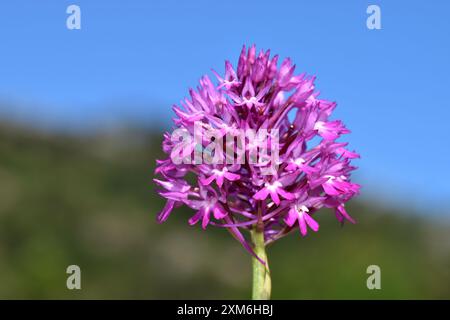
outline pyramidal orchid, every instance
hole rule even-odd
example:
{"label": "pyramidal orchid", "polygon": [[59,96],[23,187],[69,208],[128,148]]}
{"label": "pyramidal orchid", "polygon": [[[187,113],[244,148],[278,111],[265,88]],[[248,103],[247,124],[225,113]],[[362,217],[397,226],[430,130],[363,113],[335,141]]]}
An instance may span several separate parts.
{"label": "pyramidal orchid", "polygon": [[168,201],[157,217],[159,222],[165,222],[174,208],[185,205],[193,209],[193,214],[188,220],[190,225],[200,224],[203,229],[213,226],[227,229],[253,257],[253,299],[270,299],[271,281],[265,246],[296,230],[303,236],[319,230],[319,224],[315,218],[318,210],[325,207],[333,209],[339,223],[356,222],[345,210],[345,203],[359,193],[359,185],[351,182],[350,174],[356,168],[349,163],[360,155],[347,149],[347,143],[335,141],[350,132],[341,121],[329,119],[337,103],[321,99],[314,85],[315,78],[304,74],[295,75],[295,66],[288,57],[278,66],[278,56],[270,57],[270,51],[256,53],[255,45],[247,49],[244,45],[235,70],[229,61],[225,61],[225,72],[223,76],[213,70],[217,79],[215,83],[207,76],[203,76],[196,90],[190,89],[190,96],[173,108],[175,115],[173,132],[164,134],[163,151],[169,156],[162,160],[157,160],[156,172],[161,178],[153,180],[160,187],[158,193]]}

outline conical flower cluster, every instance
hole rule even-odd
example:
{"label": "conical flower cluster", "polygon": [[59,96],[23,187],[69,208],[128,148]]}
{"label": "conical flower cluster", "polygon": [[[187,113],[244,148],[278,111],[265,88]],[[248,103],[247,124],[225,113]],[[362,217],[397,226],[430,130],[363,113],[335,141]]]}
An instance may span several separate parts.
{"label": "conical flower cluster", "polygon": [[297,228],[304,237],[309,230],[318,231],[319,225],[314,218],[317,211],[323,207],[334,209],[336,217],[342,224],[346,221],[355,222],[345,210],[345,203],[358,193],[360,186],[350,181],[350,172],[355,169],[349,162],[359,154],[346,149],[347,143],[335,141],[350,132],[340,120],[329,120],[336,103],[320,99],[314,85],[315,77],[294,74],[295,67],[289,58],[285,59],[278,68],[278,56],[270,57],[270,51],[257,53],[254,45],[247,50],[244,45],[236,69],[226,60],[224,76],[214,71],[218,84],[213,83],[208,76],[202,77],[197,90],[190,90],[190,97],[181,102],[181,106],[175,106],[174,132],[164,134],[163,149],[168,158],[157,161],[156,173],[161,178],[153,180],[161,187],[158,193],[168,200],[158,219],[159,223],[165,221],[174,208],[185,205],[193,209],[194,213],[188,221],[192,225],[199,223],[204,229],[209,225],[227,228],[246,249],[253,252],[250,244],[242,231],[257,227],[264,231],[265,242],[269,243],[282,237]]}

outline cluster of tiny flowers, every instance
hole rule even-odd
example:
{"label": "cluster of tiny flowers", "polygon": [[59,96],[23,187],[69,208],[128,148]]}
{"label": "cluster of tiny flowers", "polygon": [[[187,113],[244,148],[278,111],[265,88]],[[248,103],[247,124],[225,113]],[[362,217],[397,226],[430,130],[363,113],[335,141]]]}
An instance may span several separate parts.
{"label": "cluster of tiny flowers", "polygon": [[[199,122],[206,128],[216,129],[223,135],[233,135],[237,130],[258,129],[277,130],[279,139],[277,145],[279,153],[275,169],[269,174],[262,172],[267,168],[267,164],[244,162],[228,164],[223,153],[218,154],[224,160],[213,163],[175,163],[171,156],[175,151],[175,143],[168,132],[164,135],[163,150],[168,156],[165,160],[157,160],[156,172],[161,178],[153,180],[161,187],[158,193],[168,201],[158,216],[159,223],[165,221],[174,208],[185,205],[193,209],[195,213],[188,219],[191,226],[200,222],[203,229],[209,225],[227,228],[246,249],[253,253],[251,245],[242,231],[257,227],[264,231],[265,242],[270,243],[298,228],[303,237],[310,230],[316,231],[320,228],[313,215],[321,208],[332,208],[339,222],[355,222],[345,209],[345,203],[359,193],[360,185],[350,182],[350,172],[356,168],[350,165],[351,159],[358,158],[358,154],[346,149],[347,143],[337,142],[339,137],[350,132],[340,120],[328,120],[337,103],[321,99],[314,86],[315,77],[294,73],[295,67],[289,58],[285,59],[278,68],[278,56],[270,57],[270,51],[256,53],[255,45],[247,49],[243,46],[236,70],[229,61],[225,61],[225,73],[223,77],[213,70],[218,83],[214,84],[207,75],[202,77],[197,90],[190,89],[190,97],[181,102],[181,107],[173,106],[177,116],[174,120],[175,129],[180,128],[194,134],[194,123]],[[183,150],[183,156],[193,156],[195,149],[212,142],[208,139]],[[252,140],[247,138],[244,151],[246,161],[252,148]]]}

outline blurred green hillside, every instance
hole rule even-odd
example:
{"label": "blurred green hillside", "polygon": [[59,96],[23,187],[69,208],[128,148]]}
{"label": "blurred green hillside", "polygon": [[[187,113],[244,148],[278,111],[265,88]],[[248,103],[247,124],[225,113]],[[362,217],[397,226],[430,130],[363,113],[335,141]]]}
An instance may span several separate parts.
{"label": "blurred green hillside", "polygon": [[[52,298],[59,299],[102,298],[147,299],[165,298],[238,299],[250,297],[251,258],[225,230],[210,227],[204,232],[199,226],[191,227],[186,223],[192,212],[184,208],[177,209],[165,224],[159,226],[155,220],[156,213],[163,207],[163,201],[155,195],[152,181],[155,158],[160,157],[160,133],[152,134],[143,130],[121,130],[81,136],[59,135],[3,125],[0,129],[0,298]],[[411,214],[408,207],[404,212],[382,209],[374,199],[372,204],[353,202],[348,208],[359,224],[340,227],[331,212],[325,211],[316,216],[321,226],[321,230],[302,239],[299,233],[294,233],[271,246],[269,252],[273,283],[273,299],[333,298],[390,298],[450,299],[450,225],[430,222]],[[66,287],[66,267],[73,264],[80,265],[82,273],[82,289],[70,291]],[[382,290],[368,290],[366,286],[366,267],[373,264],[380,265]]]}

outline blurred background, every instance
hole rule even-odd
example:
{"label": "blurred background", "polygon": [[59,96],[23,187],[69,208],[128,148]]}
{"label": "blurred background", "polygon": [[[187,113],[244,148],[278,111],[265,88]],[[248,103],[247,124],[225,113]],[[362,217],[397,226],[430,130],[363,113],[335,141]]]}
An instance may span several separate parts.
{"label": "blurred background", "polygon": [[[242,45],[253,45],[293,59],[299,71],[317,75],[317,88],[322,92],[321,97],[339,102],[334,117],[343,120],[353,132],[344,139],[363,156],[353,180],[363,185],[362,195],[348,206],[359,224],[340,227],[330,211],[316,215],[322,229],[303,238],[296,232],[269,247],[274,299],[383,299],[450,299],[450,191],[449,182],[450,136],[447,120],[450,116],[448,97],[450,66],[448,1],[276,1],[192,1],[184,3],[172,1],[17,1],[0,4],[0,298],[77,299],[250,298],[251,258],[223,229],[188,227],[187,220],[193,213],[185,208],[176,209],[165,224],[159,226],[154,219],[165,202],[155,195],[152,181],[156,158],[161,158],[162,133],[171,128],[172,104],[177,104],[211,67],[222,73],[225,58],[235,65]],[[82,290],[66,289],[66,267],[73,264],[81,266]],[[381,290],[366,289],[366,267],[373,264],[381,266]],[[374,3],[381,7],[381,31],[366,28],[367,6]],[[66,29],[67,7],[73,3],[81,7],[81,30]]]}

